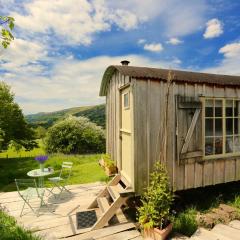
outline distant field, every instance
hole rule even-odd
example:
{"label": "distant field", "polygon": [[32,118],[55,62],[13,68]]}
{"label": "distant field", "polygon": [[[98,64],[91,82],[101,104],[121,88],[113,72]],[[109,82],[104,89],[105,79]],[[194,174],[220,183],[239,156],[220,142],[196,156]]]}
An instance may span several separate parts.
{"label": "distant field", "polygon": [[45,152],[43,148],[43,144],[41,140],[37,140],[39,147],[37,148],[32,149],[34,150],[28,151],[22,150],[18,152],[12,148],[10,148],[6,151],[2,152],[0,152],[0,158],[13,158],[30,157],[34,157],[38,155],[43,155]]}

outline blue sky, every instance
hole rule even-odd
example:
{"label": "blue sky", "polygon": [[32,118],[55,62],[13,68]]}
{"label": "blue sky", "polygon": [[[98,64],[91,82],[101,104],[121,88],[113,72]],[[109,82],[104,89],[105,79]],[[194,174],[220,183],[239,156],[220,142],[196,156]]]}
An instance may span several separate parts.
{"label": "blue sky", "polygon": [[52,111],[71,107],[96,104],[104,102],[104,98],[100,98],[98,94],[102,75],[107,66],[113,64],[119,64],[122,59],[129,59],[131,65],[178,69],[216,73],[240,75],[240,1],[228,0],[167,0],[130,0],[126,1],[102,0],[8,0],[0,0],[0,15],[9,15],[14,17],[16,21],[14,33],[15,39],[12,45],[6,50],[0,49],[0,69],[1,79],[7,82],[11,86],[17,101],[26,114],[31,113]]}

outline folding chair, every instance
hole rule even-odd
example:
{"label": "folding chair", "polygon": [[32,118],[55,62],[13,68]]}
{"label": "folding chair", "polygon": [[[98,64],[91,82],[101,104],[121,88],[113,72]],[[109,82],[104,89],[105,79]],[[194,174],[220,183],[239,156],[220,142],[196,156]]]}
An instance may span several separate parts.
{"label": "folding chair", "polygon": [[[36,216],[39,216],[40,207],[44,205],[47,206],[43,199],[45,191],[45,189],[43,188],[38,188],[35,179],[15,179],[15,181],[18,193],[23,200],[24,202],[20,215],[21,218],[26,203]],[[37,212],[34,210],[30,203],[30,200],[34,198],[39,198],[40,200],[40,205]]]}
{"label": "folding chair", "polygon": [[73,164],[72,162],[64,162],[63,161],[62,166],[59,176],[57,177],[48,178],[48,179],[54,186],[49,190],[56,198],[56,194],[53,192],[54,188],[58,188],[60,190],[59,197],[63,191],[64,190],[65,190],[69,193],[71,193],[66,187],[67,184],[72,172],[72,168]]}

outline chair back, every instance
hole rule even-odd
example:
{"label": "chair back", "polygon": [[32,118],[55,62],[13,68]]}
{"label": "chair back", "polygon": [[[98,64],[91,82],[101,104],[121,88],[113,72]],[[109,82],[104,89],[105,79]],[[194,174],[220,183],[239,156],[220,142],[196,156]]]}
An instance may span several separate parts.
{"label": "chair back", "polygon": [[71,176],[73,163],[71,162],[63,162],[62,164],[62,168],[60,172],[60,177],[61,177],[67,180]]}
{"label": "chair back", "polygon": [[37,192],[37,194],[39,194],[38,192],[38,188],[36,182],[36,180],[34,179],[15,179],[15,185],[16,183],[17,190],[20,196],[21,195],[22,197],[21,191],[25,190],[29,188],[35,188]]}

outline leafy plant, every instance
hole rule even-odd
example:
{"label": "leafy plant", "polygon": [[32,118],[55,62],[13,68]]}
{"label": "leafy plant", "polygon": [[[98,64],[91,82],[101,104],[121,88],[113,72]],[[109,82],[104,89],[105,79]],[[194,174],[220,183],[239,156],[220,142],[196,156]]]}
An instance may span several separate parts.
{"label": "leafy plant", "polygon": [[88,153],[100,153],[105,151],[105,136],[104,132],[102,128],[91,122],[87,118],[83,117],[76,117],[70,116],[65,119],[58,122],[48,130],[45,141],[46,147],[46,151],[49,153],[63,153],[67,154]]}
{"label": "leafy plant", "polygon": [[173,201],[173,195],[170,189],[169,181],[166,168],[159,162],[157,162],[153,171],[150,176],[150,183],[146,190],[141,198],[142,206],[138,210],[138,220],[141,226],[146,229],[148,228],[152,228],[156,227],[162,229],[169,220],[169,213],[171,205]]}
{"label": "leafy plant", "polygon": [[[15,39],[14,38],[11,32],[13,30],[14,26],[14,18],[7,16],[0,16],[0,28],[1,29],[0,40],[3,47],[6,48],[10,45],[11,41]],[[1,27],[1,26],[6,25],[6,27]]]}
{"label": "leafy plant", "polygon": [[116,168],[114,160],[112,160],[109,154],[105,154],[103,155],[102,156],[102,157],[104,161],[104,166],[110,169],[112,169]]}
{"label": "leafy plant", "polygon": [[18,226],[16,221],[13,217],[9,216],[4,212],[0,209],[0,233],[1,239],[10,240],[40,240],[41,238],[33,235],[29,230],[26,230],[19,226]]}

